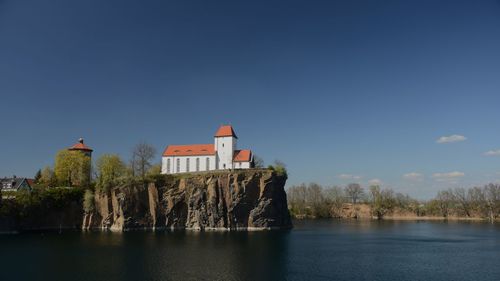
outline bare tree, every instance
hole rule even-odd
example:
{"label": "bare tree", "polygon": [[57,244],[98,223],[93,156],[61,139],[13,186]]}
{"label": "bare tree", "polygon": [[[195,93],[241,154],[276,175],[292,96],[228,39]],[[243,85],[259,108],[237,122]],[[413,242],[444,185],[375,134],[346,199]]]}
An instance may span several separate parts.
{"label": "bare tree", "polygon": [[264,168],[264,160],[260,157],[259,156],[254,154],[253,158],[253,162],[254,168]]}
{"label": "bare tree", "polygon": [[363,196],[364,192],[363,188],[358,184],[356,183],[350,183],[352,184],[348,184],[345,188],[345,192],[348,198],[350,198],[351,203],[355,205],[362,196]]}
{"label": "bare tree", "polygon": [[489,184],[484,187],[483,186],[482,192],[484,200],[483,204],[484,208],[487,212],[487,216],[489,220],[493,222],[500,214],[500,185],[496,184]]}
{"label": "bare tree", "polygon": [[469,188],[468,192],[470,203],[471,208],[476,214],[480,214],[481,217],[485,217],[488,218],[489,216],[489,210],[486,197],[485,190],[482,188],[478,187],[474,187],[470,189]]}
{"label": "bare tree", "polygon": [[358,219],[358,210],[359,212],[357,205],[358,200],[363,196],[364,192],[363,188],[358,184],[356,183],[351,183],[345,188],[345,192],[348,198],[349,198],[353,205],[354,211],[354,217]]}
{"label": "bare tree", "polygon": [[154,158],[156,153],[156,149],[152,146],[148,144],[143,142],[136,145],[133,150],[132,153],[131,165],[132,171],[134,176],[140,176],[142,180],[145,180],[146,175],[148,170],[152,167],[152,161]]}
{"label": "bare tree", "polygon": [[396,199],[395,199],[393,190],[389,189],[382,189],[378,186],[370,186],[370,196],[371,210],[373,214],[380,220],[388,213],[392,212],[396,204]]}
{"label": "bare tree", "polygon": [[310,183],[307,188],[307,194],[306,198],[307,206],[309,209],[311,213],[312,217],[324,217],[328,216],[328,211],[325,204],[323,194],[323,187],[316,183]]}
{"label": "bare tree", "polygon": [[470,192],[463,188],[455,188],[452,193],[454,201],[458,204],[457,205],[461,210],[467,217],[471,217],[471,203]]}
{"label": "bare tree", "polygon": [[289,207],[293,214],[298,217],[302,217],[306,215],[305,210],[306,210],[306,206],[307,188],[305,184],[302,184],[298,186],[294,186],[290,187],[287,191],[287,198],[289,205]]}
{"label": "bare tree", "polygon": [[341,187],[335,186],[325,189],[324,194],[325,199],[329,207],[329,212],[331,217],[335,217],[338,218],[342,217],[342,212],[344,205],[347,202],[346,197],[344,191]]}
{"label": "bare tree", "polygon": [[444,190],[446,191],[442,191],[438,192],[436,199],[438,207],[442,216],[446,218],[449,216],[453,198],[452,192],[448,190]]}

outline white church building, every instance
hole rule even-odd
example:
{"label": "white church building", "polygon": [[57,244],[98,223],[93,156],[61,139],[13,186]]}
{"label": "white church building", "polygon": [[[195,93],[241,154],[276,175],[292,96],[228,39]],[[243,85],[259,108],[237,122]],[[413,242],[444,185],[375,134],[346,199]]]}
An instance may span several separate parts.
{"label": "white church building", "polygon": [[216,170],[237,169],[247,169],[253,167],[253,155],[251,150],[237,150],[237,137],[231,125],[223,125],[217,131],[214,137],[214,144],[176,145],[168,145],[164,151],[162,157],[162,165],[161,170],[162,174],[170,174],[192,172]]}

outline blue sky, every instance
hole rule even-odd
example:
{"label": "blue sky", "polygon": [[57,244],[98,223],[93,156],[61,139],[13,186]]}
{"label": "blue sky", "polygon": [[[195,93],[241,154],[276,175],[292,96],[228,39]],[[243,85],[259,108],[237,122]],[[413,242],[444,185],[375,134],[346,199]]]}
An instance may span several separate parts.
{"label": "blue sky", "polygon": [[[28,1],[0,0],[0,94],[1,100],[0,175],[32,176],[38,168],[53,163],[54,154],[83,136],[98,156],[103,153],[117,153],[127,159],[134,144],[146,140],[158,149],[158,157],[167,144],[208,143],[221,123],[230,123],[235,127],[241,148],[250,148],[268,163],[279,158],[289,166],[289,184],[314,181],[327,185],[361,182],[365,186],[378,180],[384,185],[420,198],[428,198],[443,188],[481,184],[500,179],[500,157],[484,153],[500,149],[500,1],[271,1],[67,1]],[[455,142],[437,143],[439,137],[458,135]]]}

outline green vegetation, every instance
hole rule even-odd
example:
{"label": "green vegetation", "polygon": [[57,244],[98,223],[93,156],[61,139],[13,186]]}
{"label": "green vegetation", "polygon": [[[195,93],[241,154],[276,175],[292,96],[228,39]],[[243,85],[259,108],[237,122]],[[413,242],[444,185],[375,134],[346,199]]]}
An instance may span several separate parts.
{"label": "green vegetation", "polygon": [[347,203],[347,198],[343,190],[338,187],[324,188],[318,184],[314,183],[307,184],[309,185],[304,184],[293,186],[288,189],[288,198],[289,208],[292,216],[299,218],[316,218],[337,217],[341,217],[341,211],[344,204]]}
{"label": "green vegetation", "polygon": [[40,168],[36,173],[34,178],[34,182],[38,184],[42,176],[42,173]]}
{"label": "green vegetation", "polygon": [[382,189],[378,186],[370,186],[370,196],[369,200],[372,214],[374,216],[378,219],[382,219],[386,214],[391,213],[394,209],[396,205],[396,201],[394,193],[391,189]]}
{"label": "green vegetation", "polygon": [[[316,183],[304,184],[288,188],[288,203],[291,214],[297,218],[351,217],[358,218],[361,205],[369,207],[370,217],[381,219],[391,214],[397,214],[408,217],[421,217],[426,216],[448,218],[479,218],[494,221],[500,219],[500,184],[491,184],[481,187],[476,187],[468,189],[458,188],[440,191],[434,199],[426,201],[421,201],[414,199],[407,195],[395,192],[388,188],[382,189],[378,186],[371,186],[367,194],[359,184],[349,184],[345,188],[335,187],[324,188]],[[345,210],[349,210],[353,213],[346,213]]]}
{"label": "green vegetation", "polygon": [[450,189],[439,192],[436,198],[428,202],[428,212],[437,215],[447,218],[451,216],[457,216],[470,218],[473,217],[479,217],[494,221],[500,217],[500,184],[489,184],[482,187],[475,187],[468,189],[460,188]]}
{"label": "green vegetation", "polygon": [[57,186],[57,179],[53,170],[50,166],[46,166],[41,172],[41,176],[37,183],[37,184],[42,186],[45,187],[53,187]]}
{"label": "green vegetation", "polygon": [[269,165],[267,169],[275,171],[277,175],[288,177],[288,175],[287,171],[286,166],[282,161],[276,160],[275,159],[274,165]]}
{"label": "green vegetation", "polygon": [[82,187],[89,186],[91,181],[90,172],[91,164],[90,159],[91,158],[78,151],[72,151],[65,149],[58,152],[56,156],[55,165],[55,176],[59,185],[69,186],[74,187]]}
{"label": "green vegetation", "polygon": [[89,189],[87,189],[84,194],[83,201],[83,208],[86,213],[90,213],[94,211],[95,210],[95,206],[94,195],[93,191]]}
{"label": "green vegetation", "polygon": [[65,209],[69,205],[75,202],[81,204],[83,196],[83,189],[79,188],[74,188],[58,187],[60,188],[40,189],[36,189],[32,192],[22,191],[16,192],[15,197],[8,200],[4,200],[0,208],[0,216],[7,216],[20,219],[31,218],[45,215],[50,211],[60,211]]}
{"label": "green vegetation", "polygon": [[[34,189],[30,192],[5,192],[1,195],[7,200],[0,201],[1,213],[19,218],[40,215],[45,211],[61,208],[70,202],[78,201],[83,210],[88,213],[95,210],[94,194],[98,192],[107,192],[116,187],[122,187],[144,185],[154,183],[158,186],[165,186],[173,180],[192,176],[199,173],[187,173],[176,175],[161,175],[161,165],[152,163],[156,153],[153,147],[145,143],[140,143],[134,147],[128,166],[117,154],[103,154],[95,162],[95,170],[91,171],[91,158],[78,151],[66,150],[59,151],[56,156],[54,168],[47,166],[36,172]],[[269,168],[278,175],[287,176],[286,165],[278,160]],[[227,173],[227,171],[209,171],[210,174]],[[257,158],[257,165],[263,165],[262,161]],[[242,170],[237,173],[247,173]],[[255,171],[260,169],[253,169],[249,171]]]}
{"label": "green vegetation", "polygon": [[97,172],[98,174],[96,182],[96,189],[100,191],[109,191],[110,189],[118,184],[118,180],[123,178],[126,174],[126,166],[118,155],[104,154],[97,161]]}

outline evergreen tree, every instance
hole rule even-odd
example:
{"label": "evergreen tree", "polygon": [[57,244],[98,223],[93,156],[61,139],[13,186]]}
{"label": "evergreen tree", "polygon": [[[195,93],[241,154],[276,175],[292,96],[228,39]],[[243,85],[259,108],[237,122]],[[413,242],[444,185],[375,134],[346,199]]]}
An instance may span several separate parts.
{"label": "evergreen tree", "polygon": [[41,183],[40,182],[41,176],[42,178],[42,172],[40,168],[36,173],[34,178],[34,182],[37,184]]}

